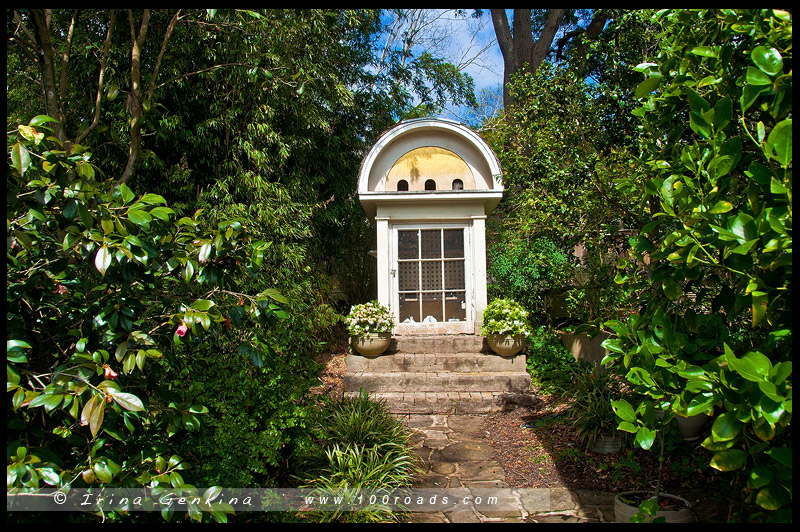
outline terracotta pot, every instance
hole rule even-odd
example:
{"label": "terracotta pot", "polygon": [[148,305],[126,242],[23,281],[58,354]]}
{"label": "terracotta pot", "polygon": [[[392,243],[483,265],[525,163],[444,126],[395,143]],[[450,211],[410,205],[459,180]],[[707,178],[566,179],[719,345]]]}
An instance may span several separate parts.
{"label": "terracotta pot", "polygon": [[[691,504],[687,500],[677,496],[666,493],[661,493],[658,499],[667,499],[681,507],[675,510],[658,511],[655,517],[648,516],[648,522],[655,518],[664,517],[666,522],[679,523],[695,522],[695,515],[691,508]],[[616,522],[628,523],[633,516],[638,512],[638,505],[629,504],[621,500],[635,497],[640,498],[643,493],[651,494],[650,492],[634,491],[618,493],[615,497],[614,509]]]}
{"label": "terracotta pot", "polygon": [[524,335],[490,335],[486,336],[489,347],[496,353],[502,356],[514,356],[524,348],[526,339]]}
{"label": "terracotta pot", "polygon": [[386,351],[391,342],[391,332],[387,332],[383,333],[372,333],[368,334],[364,337],[351,337],[351,341],[354,348],[363,356],[377,356]]}

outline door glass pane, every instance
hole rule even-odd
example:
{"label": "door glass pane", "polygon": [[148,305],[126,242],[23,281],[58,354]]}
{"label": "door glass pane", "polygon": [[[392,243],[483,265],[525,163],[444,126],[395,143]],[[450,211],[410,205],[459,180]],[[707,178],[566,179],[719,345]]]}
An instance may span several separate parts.
{"label": "door glass pane", "polygon": [[447,229],[443,231],[444,235],[444,258],[464,258],[464,229]]}
{"label": "door glass pane", "polygon": [[426,259],[441,258],[441,230],[421,230],[421,245],[422,251],[421,258]]}
{"label": "door glass pane", "polygon": [[422,276],[422,290],[442,290],[442,281],[441,262],[437,261],[430,262],[421,262]]}
{"label": "door glass pane", "polygon": [[418,231],[415,230],[411,231],[398,231],[398,259],[415,259],[419,258],[418,239]]}
{"label": "door glass pane", "polygon": [[436,293],[422,293],[422,305],[423,323],[426,318],[431,322],[430,317],[437,322],[443,321],[442,298],[442,292]]}
{"label": "door glass pane", "polygon": [[417,323],[421,322],[419,294],[415,293],[410,294],[399,294],[399,321],[402,323],[416,322]]}
{"label": "door glass pane", "polygon": [[398,272],[399,276],[398,281],[399,291],[414,291],[419,290],[419,263],[415,261],[413,262],[398,262]]}
{"label": "door glass pane", "polygon": [[444,289],[451,290],[461,290],[465,288],[465,282],[464,261],[457,260],[455,261],[444,261]]}
{"label": "door glass pane", "polygon": [[445,292],[445,315],[448,321],[466,321],[466,301],[465,292],[461,291],[459,292]]}

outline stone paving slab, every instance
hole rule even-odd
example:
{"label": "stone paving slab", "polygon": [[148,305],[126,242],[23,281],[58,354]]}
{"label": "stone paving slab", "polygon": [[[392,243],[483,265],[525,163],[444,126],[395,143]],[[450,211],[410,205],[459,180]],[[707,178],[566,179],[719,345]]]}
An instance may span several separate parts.
{"label": "stone paving slab", "polygon": [[423,463],[424,472],[415,486],[416,490],[433,490],[438,495],[445,494],[452,499],[450,506],[425,508],[425,511],[411,511],[409,522],[429,523],[552,522],[587,523],[613,522],[613,494],[585,490],[573,491],[566,488],[512,488],[507,484],[503,469],[492,457],[495,448],[481,438],[484,431],[484,415],[432,414],[409,414],[396,416],[415,432],[412,441]]}

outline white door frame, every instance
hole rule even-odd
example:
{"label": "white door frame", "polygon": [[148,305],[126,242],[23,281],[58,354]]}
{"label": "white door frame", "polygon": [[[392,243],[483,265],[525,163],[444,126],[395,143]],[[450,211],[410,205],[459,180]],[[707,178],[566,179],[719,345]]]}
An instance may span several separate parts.
{"label": "white door frame", "polygon": [[[475,325],[475,274],[473,264],[473,231],[474,225],[470,220],[461,222],[398,222],[389,224],[390,241],[389,274],[390,297],[391,305],[397,325],[394,334],[473,334]],[[399,316],[398,230],[417,230],[420,229],[464,229],[464,266],[465,300],[466,306],[465,321],[453,322],[421,323],[408,324],[400,323]]]}

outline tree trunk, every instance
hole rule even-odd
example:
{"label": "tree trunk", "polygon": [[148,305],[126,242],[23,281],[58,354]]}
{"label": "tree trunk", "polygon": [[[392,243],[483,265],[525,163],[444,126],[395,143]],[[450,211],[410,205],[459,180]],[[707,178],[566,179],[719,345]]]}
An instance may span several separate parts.
{"label": "tree trunk", "polygon": [[45,109],[47,114],[60,122],[53,125],[55,135],[61,142],[65,142],[64,119],[60,111],[55,71],[55,51],[50,38],[49,27],[45,10],[35,9],[30,11],[35,28],[34,34],[39,48],[39,58],[45,101]]}
{"label": "tree trunk", "polygon": [[514,104],[507,89],[512,75],[522,68],[531,73],[535,71],[546,57],[565,12],[565,9],[549,9],[545,26],[534,44],[531,26],[531,9],[514,9],[514,31],[512,36],[505,10],[501,9],[491,9],[490,11],[498,42],[504,61],[504,80],[503,99],[505,108]]}
{"label": "tree trunk", "polygon": [[134,173],[141,156],[141,128],[143,116],[141,77],[141,53],[146,35],[150,16],[150,10],[144,10],[138,35],[136,35],[133,23],[133,14],[129,9],[129,20],[132,44],[131,61],[131,93],[128,98],[127,106],[130,117],[130,144],[128,160],[125,168],[117,183],[119,184],[126,183]]}

